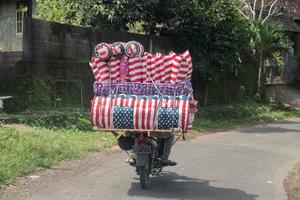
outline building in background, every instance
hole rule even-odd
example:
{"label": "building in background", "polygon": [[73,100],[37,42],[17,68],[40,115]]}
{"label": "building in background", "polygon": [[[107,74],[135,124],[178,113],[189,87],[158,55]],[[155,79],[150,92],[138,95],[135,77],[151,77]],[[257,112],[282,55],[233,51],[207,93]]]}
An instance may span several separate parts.
{"label": "building in background", "polygon": [[24,23],[24,19],[32,17],[32,0],[1,0],[0,3],[0,50],[3,52],[11,52],[22,51],[22,38]]}

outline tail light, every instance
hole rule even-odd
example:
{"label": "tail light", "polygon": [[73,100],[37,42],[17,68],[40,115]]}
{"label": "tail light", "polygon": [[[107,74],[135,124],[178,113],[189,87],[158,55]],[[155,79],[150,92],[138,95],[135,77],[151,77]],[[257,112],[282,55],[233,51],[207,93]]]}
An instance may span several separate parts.
{"label": "tail light", "polygon": [[141,145],[145,145],[147,143],[146,136],[145,138],[143,134],[139,134],[141,135],[137,136],[135,140],[136,144]]}

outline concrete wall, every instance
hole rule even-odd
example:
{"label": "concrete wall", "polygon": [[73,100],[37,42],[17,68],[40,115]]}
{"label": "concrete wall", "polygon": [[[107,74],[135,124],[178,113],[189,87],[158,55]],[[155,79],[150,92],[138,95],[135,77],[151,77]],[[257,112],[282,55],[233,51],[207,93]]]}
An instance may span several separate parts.
{"label": "concrete wall", "polygon": [[0,3],[0,47],[1,51],[21,51],[22,49],[22,34],[16,34],[16,4],[14,0],[1,0]]}
{"label": "concrete wall", "polygon": [[300,33],[296,32],[289,33],[289,35],[290,38],[293,42],[293,54],[285,56],[286,66],[283,73],[285,81],[289,84],[290,83],[300,82]]}
{"label": "concrete wall", "polygon": [[[31,81],[34,79],[41,79],[46,81],[48,86],[54,87],[56,97],[66,100],[75,100],[75,103],[80,103],[80,87],[82,87],[83,96],[85,105],[88,105],[93,95],[92,86],[94,79],[88,63],[92,56],[95,45],[102,42],[112,43],[118,41],[125,41],[136,40],[143,44],[146,50],[149,48],[149,38],[143,35],[133,34],[125,32],[109,32],[100,30],[44,21],[33,19],[27,19],[25,22],[23,37],[23,60],[17,64],[17,70],[19,74],[24,75],[23,80],[28,79]],[[168,52],[175,49],[173,43],[169,38],[161,37],[156,37],[154,40],[154,47],[155,51]],[[35,98],[41,94],[33,94]]]}
{"label": "concrete wall", "polygon": [[13,74],[15,74],[15,64],[22,59],[22,52],[2,52],[4,53],[0,53],[0,96],[4,94],[9,94],[11,89],[11,84],[10,84],[12,77]]}
{"label": "concrete wall", "polygon": [[293,88],[289,87],[285,85],[268,85],[266,88],[266,94],[267,100],[268,100],[273,104],[277,104],[279,103],[285,105],[285,106],[293,108],[300,111],[300,91]]}
{"label": "concrete wall", "polygon": [[[92,56],[94,47],[99,43],[104,42],[110,43],[118,41],[122,41],[126,42],[132,40],[136,40],[143,44],[146,50],[149,48],[149,40],[147,36],[123,32],[110,32],[97,29],[86,28],[82,27],[56,23],[33,19],[31,20],[26,20],[26,24],[24,29],[24,37],[23,48],[25,59],[36,60],[55,60],[87,62]],[[154,49],[157,51],[165,52],[175,48],[173,44],[168,38],[160,37],[156,37],[154,40]]]}

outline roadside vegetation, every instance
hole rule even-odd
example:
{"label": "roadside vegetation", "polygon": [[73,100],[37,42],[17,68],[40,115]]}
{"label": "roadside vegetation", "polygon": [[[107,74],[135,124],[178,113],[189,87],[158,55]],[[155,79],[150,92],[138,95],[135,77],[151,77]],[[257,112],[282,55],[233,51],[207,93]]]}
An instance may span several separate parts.
{"label": "roadside vegetation", "polygon": [[114,136],[110,133],[86,131],[77,131],[69,129],[54,129],[52,130],[44,128],[35,128],[23,125],[0,125],[0,186],[3,185],[8,184],[16,180],[17,177],[31,172],[38,168],[48,168],[60,161],[71,159],[78,159],[84,157],[90,152],[96,152],[102,150],[103,148],[110,147],[115,144]]}
{"label": "roadside vegetation", "polygon": [[211,106],[200,108],[196,119],[193,126],[194,130],[207,131],[212,131],[230,128],[240,125],[245,125],[253,123],[262,122],[267,122],[275,120],[281,120],[286,118],[295,117],[300,117],[300,113],[296,111],[290,110],[283,107],[273,107],[265,103],[258,103],[251,101],[244,101],[242,102],[234,103],[221,106]]}

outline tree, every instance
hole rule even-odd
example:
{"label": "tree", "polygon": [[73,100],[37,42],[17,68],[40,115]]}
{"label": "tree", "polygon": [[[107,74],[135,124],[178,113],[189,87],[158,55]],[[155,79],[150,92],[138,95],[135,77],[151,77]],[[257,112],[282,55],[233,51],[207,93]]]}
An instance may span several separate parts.
{"label": "tree", "polygon": [[[224,87],[224,78],[227,73],[234,73],[238,71],[241,65],[241,55],[249,50],[250,31],[249,24],[237,11],[233,0],[181,0],[179,8],[177,11],[178,15],[174,28],[172,28],[176,34],[177,44],[190,50],[193,58],[193,67],[194,65],[193,79],[194,87],[205,85],[206,91],[209,83],[214,82],[221,88]],[[199,80],[204,81],[199,85]]]}
{"label": "tree", "polygon": [[[139,26],[139,32],[144,32],[150,35],[150,50],[152,45],[151,39],[155,34],[160,32],[160,30],[168,29],[176,15],[176,1],[168,0],[149,0],[145,1],[127,0],[38,0],[36,8],[36,17],[47,20],[86,26],[96,27],[108,30],[127,30],[137,25]],[[141,31],[141,24],[143,29]]]}
{"label": "tree", "polygon": [[36,0],[36,4],[35,8],[34,17],[45,20],[71,24],[76,25],[87,26],[98,27],[106,29],[112,29],[116,26],[112,26],[110,21],[109,21],[106,9],[103,5],[99,4],[97,0]]}
{"label": "tree", "polygon": [[131,26],[137,23],[140,25],[142,24],[144,30],[150,37],[150,52],[152,49],[152,37],[157,33],[164,29],[169,29],[170,25],[173,23],[176,16],[177,2],[173,0],[149,0],[145,1],[129,0],[114,0],[110,1],[100,1],[107,7],[109,20],[110,20],[112,24],[123,24],[123,29],[127,29]]}
{"label": "tree", "polygon": [[286,39],[280,25],[276,24],[270,25],[266,24],[267,20],[271,17],[278,14],[281,7],[279,6],[281,5],[279,0],[260,0],[260,2],[256,0],[238,0],[240,4],[237,8],[241,15],[250,22],[253,33],[251,40],[251,44],[253,48],[255,54],[259,61],[259,65],[257,85],[257,96],[260,97],[261,95],[263,67],[264,60],[267,58],[274,58],[274,53],[288,48],[288,43],[287,45]]}

